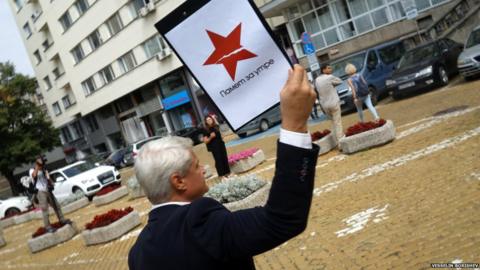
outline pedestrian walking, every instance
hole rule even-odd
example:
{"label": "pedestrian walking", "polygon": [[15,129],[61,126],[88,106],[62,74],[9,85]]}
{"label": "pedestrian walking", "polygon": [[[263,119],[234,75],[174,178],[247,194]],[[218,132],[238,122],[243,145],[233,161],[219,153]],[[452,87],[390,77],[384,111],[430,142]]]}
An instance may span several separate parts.
{"label": "pedestrian walking", "polygon": [[226,176],[230,174],[230,168],[228,162],[228,157],[226,147],[221,135],[219,126],[217,122],[214,117],[210,116],[205,116],[205,130],[203,140],[207,147],[207,150],[212,153],[213,157],[214,157],[216,170],[219,177]]}
{"label": "pedestrian walking", "polygon": [[341,119],[341,114],[340,99],[336,90],[335,86],[339,85],[343,82],[341,79],[333,75],[332,74],[332,67],[327,64],[323,64],[321,68],[321,75],[316,78],[315,83],[316,89],[317,89],[321,107],[325,114],[332,122],[332,128],[334,135],[338,142],[340,138],[344,136],[342,124]]}
{"label": "pedestrian walking", "polygon": [[356,73],[357,69],[353,64],[350,63],[345,66],[345,72],[351,77],[347,81],[352,91],[355,106],[361,122],[364,122],[363,108],[363,104],[366,105],[376,121],[380,118],[373,104],[372,103],[370,94],[366,80],[364,79],[362,75]]}

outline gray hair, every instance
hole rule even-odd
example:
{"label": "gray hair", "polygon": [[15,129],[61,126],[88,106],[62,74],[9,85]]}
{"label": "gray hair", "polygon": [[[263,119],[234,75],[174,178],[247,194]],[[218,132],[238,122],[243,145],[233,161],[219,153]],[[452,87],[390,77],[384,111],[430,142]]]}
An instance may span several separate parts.
{"label": "gray hair", "polygon": [[167,202],[171,194],[171,187],[170,178],[174,173],[178,173],[182,176],[186,175],[192,163],[192,157],[191,152],[193,145],[192,140],[187,138],[170,136],[149,142],[142,147],[135,161],[135,173],[138,181],[145,193],[147,197],[152,204],[157,204]]}
{"label": "gray hair", "polygon": [[345,68],[345,73],[349,75],[351,75],[357,72],[357,70],[355,66],[356,65],[354,65],[350,63],[348,63]]}

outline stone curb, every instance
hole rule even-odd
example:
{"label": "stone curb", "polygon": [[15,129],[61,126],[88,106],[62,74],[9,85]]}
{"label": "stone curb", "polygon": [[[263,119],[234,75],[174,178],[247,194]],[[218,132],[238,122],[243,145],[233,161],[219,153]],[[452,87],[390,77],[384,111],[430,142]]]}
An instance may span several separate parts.
{"label": "stone curb", "polygon": [[371,130],[354,135],[349,137],[344,137],[340,139],[340,147],[343,153],[350,154],[376,146],[382,145],[395,139],[395,126],[391,120],[387,120],[387,122],[381,127]]}
{"label": "stone curb", "polygon": [[141,223],[139,213],[135,210],[111,224],[107,226],[98,228],[91,230],[86,230],[82,232],[82,236],[84,240],[86,246],[98,244],[108,242],[120,237],[137,226]]}
{"label": "stone curb", "polygon": [[268,198],[270,189],[271,187],[271,183],[267,182],[264,186],[247,197],[241,200],[224,204],[225,207],[231,211],[236,211],[244,209],[246,209],[258,206],[264,206]]}
{"label": "stone curb", "polygon": [[316,144],[320,147],[320,150],[318,155],[322,155],[327,153],[337,146],[336,138],[334,137],[332,133],[331,133],[326,136],[322,138],[319,140],[312,142]]}
{"label": "stone curb", "polygon": [[100,196],[96,196],[93,198],[93,202],[97,207],[102,205],[107,204],[120,198],[127,195],[128,194],[128,190],[126,186],[123,186],[107,194]]}
{"label": "stone curb", "polygon": [[139,197],[144,197],[146,196],[144,191],[142,187],[138,186],[137,188],[131,189],[129,187],[129,196],[131,200],[134,199],[141,198]]}
{"label": "stone curb", "polygon": [[4,219],[0,221],[0,226],[3,228],[7,228],[16,224],[15,223],[14,217],[9,217],[11,218]]}
{"label": "stone curb", "polygon": [[230,165],[230,168],[233,173],[237,174],[245,172],[252,169],[265,160],[265,156],[262,150],[260,148],[259,150],[255,152],[252,156],[238,161],[232,165]]}
{"label": "stone curb", "polygon": [[28,244],[31,254],[57,245],[63,242],[67,241],[77,234],[77,229],[74,222],[73,224],[68,224],[59,229],[53,233],[47,233],[41,236],[34,238],[28,240]]}
{"label": "stone curb", "polygon": [[28,222],[34,219],[35,219],[36,214],[32,211],[21,215],[14,216],[14,222],[16,225]]}
{"label": "stone curb", "polygon": [[0,247],[2,247],[6,245],[6,242],[3,235],[3,229],[4,228],[0,227]]}
{"label": "stone curb", "polygon": [[61,208],[64,215],[75,211],[84,207],[88,205],[89,203],[89,202],[88,198],[84,197],[82,198],[66,205]]}

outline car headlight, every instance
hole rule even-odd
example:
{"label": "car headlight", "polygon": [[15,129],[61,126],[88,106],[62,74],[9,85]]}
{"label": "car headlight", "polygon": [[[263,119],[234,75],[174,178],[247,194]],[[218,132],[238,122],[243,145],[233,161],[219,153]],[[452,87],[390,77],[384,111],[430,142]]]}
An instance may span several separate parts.
{"label": "car headlight", "polygon": [[396,81],[394,80],[388,80],[387,78],[386,82],[386,86],[390,86],[396,84]]}
{"label": "car headlight", "polygon": [[468,64],[473,62],[474,61],[470,58],[459,58],[457,62],[458,65],[463,65]]}
{"label": "car headlight", "polygon": [[432,65],[428,67],[423,69],[418,72],[417,72],[415,76],[418,77],[429,75],[431,75],[433,71]]}
{"label": "car headlight", "polygon": [[82,185],[83,184],[86,184],[92,182],[96,181],[94,180],[96,179],[87,179],[85,180],[81,180]]}

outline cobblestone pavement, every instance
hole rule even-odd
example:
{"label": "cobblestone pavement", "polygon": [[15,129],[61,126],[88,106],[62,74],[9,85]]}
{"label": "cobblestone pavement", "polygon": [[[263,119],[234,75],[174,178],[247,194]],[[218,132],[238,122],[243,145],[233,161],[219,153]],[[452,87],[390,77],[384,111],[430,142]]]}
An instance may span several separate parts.
{"label": "cobblestone pavement", "polygon": [[[254,257],[258,269],[430,269],[430,263],[467,262],[480,263],[480,135],[480,81],[462,82],[455,85],[376,107],[382,118],[393,120],[397,128],[397,139],[389,144],[347,156],[335,150],[319,158],[317,166],[314,195],[308,226],[304,233],[273,250]],[[0,249],[0,269],[127,269],[126,259],[130,248],[141,229],[145,224],[150,205],[144,198],[130,201],[124,198],[114,203],[97,208],[92,204],[67,216],[76,222],[81,228],[95,215],[113,208],[132,206],[141,213],[143,224],[122,237],[107,244],[85,247],[81,237],[77,236],[72,240],[53,248],[31,255],[26,243],[42,221],[38,220],[4,229],[4,235],[8,245]],[[269,180],[273,175],[275,159],[276,135],[227,149],[231,153],[250,147],[261,147],[264,151],[268,160],[253,171]],[[213,167],[213,160],[202,144],[194,149],[201,160]],[[343,118],[345,128],[358,120],[355,113]],[[311,131],[330,128],[330,123],[324,122],[311,127]],[[125,181],[132,173],[131,169],[122,172]]]}

